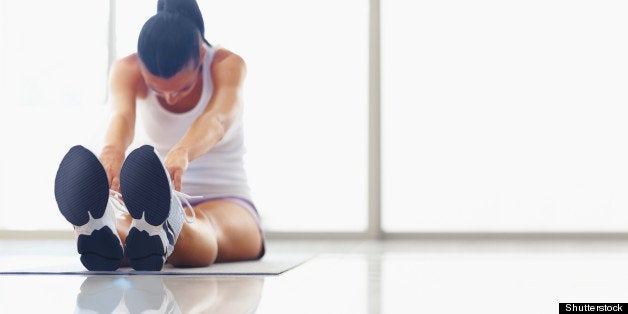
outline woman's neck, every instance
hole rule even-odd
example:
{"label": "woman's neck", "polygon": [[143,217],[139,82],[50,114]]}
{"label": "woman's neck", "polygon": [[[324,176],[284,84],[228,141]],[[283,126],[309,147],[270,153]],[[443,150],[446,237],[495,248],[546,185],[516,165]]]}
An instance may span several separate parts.
{"label": "woman's neck", "polygon": [[162,97],[157,96],[158,101],[161,106],[168,111],[175,113],[183,113],[192,110],[198,103],[201,97],[203,89],[203,66],[201,66],[201,70],[198,72],[198,76],[197,81],[193,89],[190,93],[173,105],[169,105]]}

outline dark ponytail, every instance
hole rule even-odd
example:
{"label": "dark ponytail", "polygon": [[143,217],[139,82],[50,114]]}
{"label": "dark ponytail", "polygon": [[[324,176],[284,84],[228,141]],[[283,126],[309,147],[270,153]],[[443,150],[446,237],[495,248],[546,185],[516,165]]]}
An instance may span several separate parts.
{"label": "dark ponytail", "polygon": [[141,61],[151,74],[167,79],[173,76],[192,62],[194,67],[200,63],[200,48],[201,42],[199,38],[205,43],[209,44],[204,38],[204,22],[199,7],[195,0],[159,0],[157,6],[157,14],[150,18],[143,26],[138,39],[138,54]]}
{"label": "dark ponytail", "polygon": [[207,45],[212,46],[205,38],[205,32],[204,21],[199,7],[196,0],[158,0],[157,7],[157,13],[162,12],[169,12],[179,14],[191,20],[195,24],[199,31],[203,40]]}

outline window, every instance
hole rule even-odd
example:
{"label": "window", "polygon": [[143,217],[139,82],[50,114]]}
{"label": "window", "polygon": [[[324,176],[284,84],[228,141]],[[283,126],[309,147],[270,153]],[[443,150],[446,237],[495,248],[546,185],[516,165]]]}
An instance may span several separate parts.
{"label": "window", "polygon": [[386,231],[399,232],[492,232],[536,232],[625,231],[628,226],[628,148],[626,144],[628,87],[628,43],[626,37],[628,5],[621,1],[598,2],[582,1],[427,1],[411,2],[382,0],[382,82],[383,226]]}
{"label": "window", "polygon": [[94,142],[95,121],[99,121],[106,95],[107,67],[107,37],[108,3],[73,0],[47,1],[35,1],[3,0],[0,6],[0,40],[1,56],[0,65],[3,112],[0,116],[0,141],[3,146],[3,152],[0,156],[0,197],[3,201],[0,211],[0,229],[46,229],[67,227],[63,218],[58,212],[53,194],[53,186],[56,169],[65,151],[72,145],[83,143],[88,146]]}
{"label": "window", "polygon": [[[628,94],[623,92],[628,84],[628,43],[625,39],[627,4],[617,0],[601,3],[565,0],[505,2],[495,0],[419,2],[381,0],[381,29],[382,195],[382,226],[385,232],[621,232],[628,228],[628,149],[625,143]],[[206,22],[206,36],[209,41],[237,52],[247,61],[248,73],[245,89],[245,128],[248,151],[246,163],[254,198],[268,231],[362,232],[367,228],[367,199],[369,34],[369,2],[359,0],[311,2],[238,0],[223,2],[198,0]],[[3,113],[0,117],[0,138],[7,151],[0,155],[0,195],[5,203],[0,208],[0,229],[67,229],[67,224],[56,210],[52,186],[58,162],[70,146],[80,143],[97,150],[107,121],[106,92],[110,50],[120,57],[135,51],[137,35],[144,21],[156,12],[156,0],[115,1],[115,41],[108,36],[110,2],[91,3],[75,0],[22,2],[7,0],[0,2],[0,73]]]}

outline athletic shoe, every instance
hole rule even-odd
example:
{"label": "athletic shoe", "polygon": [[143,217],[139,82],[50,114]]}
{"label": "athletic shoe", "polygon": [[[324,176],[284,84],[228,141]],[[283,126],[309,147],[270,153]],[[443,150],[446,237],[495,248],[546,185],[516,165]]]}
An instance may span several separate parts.
{"label": "athletic shoe", "polygon": [[[122,167],[120,178],[120,187],[128,211],[133,218],[129,233],[126,239],[125,255],[129,260],[131,267],[136,270],[160,271],[173,249],[184,222],[191,223],[196,216],[188,201],[192,197],[174,190],[168,173],[161,160],[152,146],[145,145],[132,151],[127,157]],[[192,219],[188,219],[181,201],[187,204],[192,214]]]}
{"label": "athletic shoe", "polygon": [[61,162],[55,178],[55,197],[60,211],[67,221],[73,225],[77,241],[77,248],[82,263],[89,271],[113,271],[120,267],[123,256],[122,244],[116,230],[115,212],[114,207],[120,207],[119,194],[110,191],[107,176],[103,166],[95,155],[84,147],[79,145],[71,148]]}

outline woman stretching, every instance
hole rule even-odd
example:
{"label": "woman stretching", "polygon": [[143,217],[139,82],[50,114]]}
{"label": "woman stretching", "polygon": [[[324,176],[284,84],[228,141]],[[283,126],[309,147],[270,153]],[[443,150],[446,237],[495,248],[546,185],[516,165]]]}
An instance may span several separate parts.
{"label": "woman stretching", "polygon": [[[246,69],[242,58],[227,49],[212,46],[204,39],[204,23],[196,0],[158,0],[157,13],[146,21],[139,35],[137,52],[118,60],[112,68],[110,91],[113,112],[106,134],[104,146],[98,157],[82,146],[72,147],[62,160],[55,181],[55,195],[60,212],[74,227],[82,263],[88,270],[114,270],[128,262],[135,270],[161,270],[166,261],[177,267],[192,267],[207,266],[215,262],[262,258],[264,251],[264,241],[257,212],[252,202],[243,163],[242,87]],[[149,142],[127,154],[127,150],[134,139],[136,117],[142,120]],[[128,212],[116,215],[115,207]]]}

